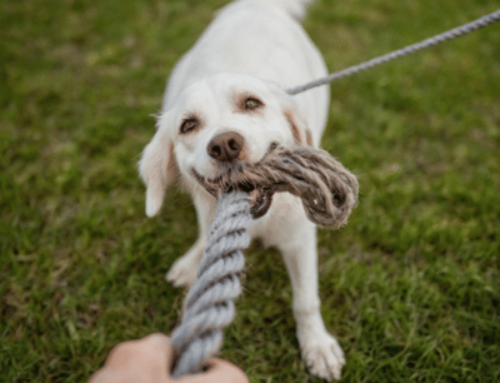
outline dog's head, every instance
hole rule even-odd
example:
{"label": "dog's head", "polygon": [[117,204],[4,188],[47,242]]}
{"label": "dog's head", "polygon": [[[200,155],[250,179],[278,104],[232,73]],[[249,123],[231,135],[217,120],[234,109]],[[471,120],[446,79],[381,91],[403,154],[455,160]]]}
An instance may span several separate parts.
{"label": "dog's head", "polygon": [[298,112],[292,97],[275,84],[263,81],[249,75],[226,73],[205,78],[188,86],[159,118],[155,135],[143,152],[139,165],[140,174],[147,187],[146,200],[146,215],[155,216],[161,207],[166,188],[175,180],[179,171],[188,187],[195,188],[199,186],[204,190],[205,179],[213,180],[230,167],[242,162],[254,163],[259,161],[277,146],[292,147],[299,144],[312,145],[312,136]]}

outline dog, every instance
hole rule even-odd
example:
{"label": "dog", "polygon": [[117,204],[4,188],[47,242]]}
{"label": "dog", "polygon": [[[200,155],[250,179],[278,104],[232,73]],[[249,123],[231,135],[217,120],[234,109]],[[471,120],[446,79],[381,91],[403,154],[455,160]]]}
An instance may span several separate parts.
{"label": "dog", "polygon": [[[318,146],[326,124],[329,105],[329,87],[325,86],[292,96],[285,91],[286,87],[301,84],[326,75],[327,69],[322,56],[300,24],[311,0],[236,0],[222,8],[196,43],[181,59],[170,76],[161,111],[158,117],[156,133],[143,152],[139,164],[139,172],[146,186],[146,214],[151,217],[159,212],[167,188],[178,179],[191,195],[196,208],[199,227],[199,237],[191,249],[174,263],[166,277],[175,285],[188,287],[194,283],[198,264],[203,254],[210,224],[215,212],[216,200],[205,188],[207,180],[213,180],[230,165],[240,162],[256,163],[278,146],[290,148],[300,145]],[[290,276],[293,292],[293,311],[303,360],[312,374],[330,380],[340,378],[341,369],[345,362],[343,352],[336,339],[326,331],[321,315],[318,287],[316,226],[307,219],[300,200],[286,192],[275,196],[270,206],[261,206],[266,214],[254,221],[249,229],[251,237],[260,239],[264,245],[277,247],[281,253]]]}

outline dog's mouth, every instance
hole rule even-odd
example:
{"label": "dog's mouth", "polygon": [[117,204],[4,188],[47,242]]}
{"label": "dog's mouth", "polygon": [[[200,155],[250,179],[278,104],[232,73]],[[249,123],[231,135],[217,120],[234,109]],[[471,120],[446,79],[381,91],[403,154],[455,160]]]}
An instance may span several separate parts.
{"label": "dog's mouth", "polygon": [[261,162],[273,151],[277,148],[277,144],[272,143],[267,151],[261,159],[255,163],[250,164],[241,162],[232,163],[223,165],[215,178],[210,179],[205,177],[200,174],[192,167],[191,173],[200,185],[210,194],[217,198],[219,193],[226,193],[236,189],[249,193],[253,198],[251,210],[254,219],[264,216],[268,211],[272,202],[273,192],[266,189],[250,183],[238,183],[234,184],[226,181],[231,179],[231,173],[241,171],[247,166],[253,166],[257,165]]}

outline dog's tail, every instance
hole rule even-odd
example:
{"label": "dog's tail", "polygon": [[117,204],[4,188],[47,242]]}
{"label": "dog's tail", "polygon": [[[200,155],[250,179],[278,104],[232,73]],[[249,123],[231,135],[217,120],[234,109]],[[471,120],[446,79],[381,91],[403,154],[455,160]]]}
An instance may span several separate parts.
{"label": "dog's tail", "polygon": [[269,5],[274,5],[282,9],[288,13],[293,17],[301,21],[305,16],[309,5],[315,1],[313,0],[263,0]]}

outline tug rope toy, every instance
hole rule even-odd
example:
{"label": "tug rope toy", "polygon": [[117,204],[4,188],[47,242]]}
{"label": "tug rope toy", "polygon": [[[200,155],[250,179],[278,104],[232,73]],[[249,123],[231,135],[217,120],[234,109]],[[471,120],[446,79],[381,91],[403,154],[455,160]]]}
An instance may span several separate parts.
{"label": "tug rope toy", "polygon": [[172,333],[171,344],[174,350],[173,371],[171,375],[175,378],[187,374],[199,372],[208,358],[216,354],[220,349],[223,337],[222,330],[230,324],[235,314],[234,301],[240,294],[241,288],[239,276],[244,266],[243,250],[249,246],[250,238],[247,229],[253,219],[264,215],[270,206],[275,192],[288,192],[300,198],[308,218],[313,222],[324,227],[337,228],[345,224],[350,213],[357,203],[359,186],[356,177],[325,151],[318,149],[301,147],[295,150],[275,149],[257,164],[244,164],[231,168],[216,180],[205,184],[206,189],[213,195],[218,197],[218,204],[203,257],[197,271],[197,279],[186,297],[184,314],[180,323]]}

